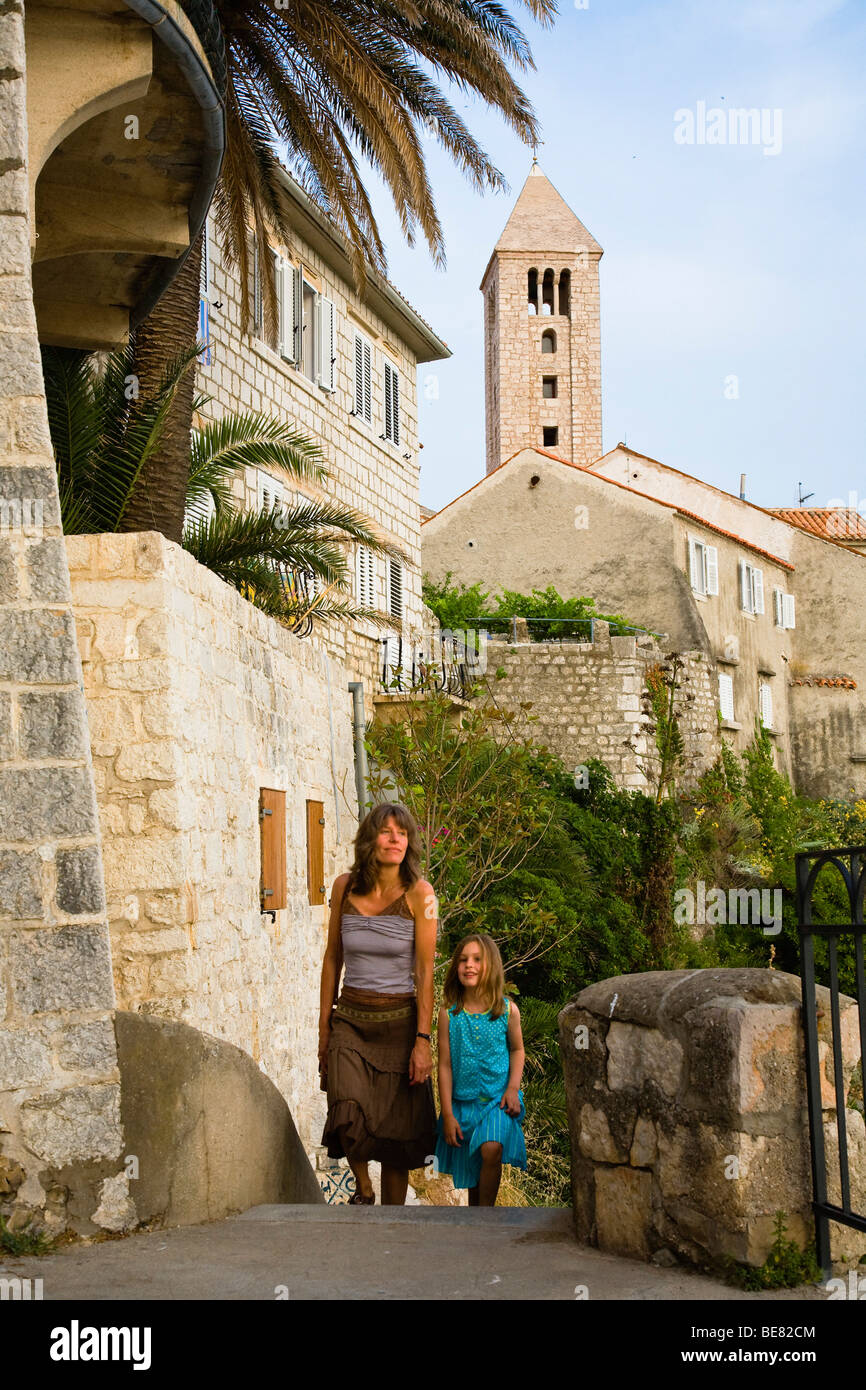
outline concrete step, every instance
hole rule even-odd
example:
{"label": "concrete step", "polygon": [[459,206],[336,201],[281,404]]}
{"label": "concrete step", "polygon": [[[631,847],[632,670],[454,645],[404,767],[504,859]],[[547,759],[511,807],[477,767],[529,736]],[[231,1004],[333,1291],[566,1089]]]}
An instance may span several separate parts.
{"label": "concrete step", "polygon": [[826,1299],[826,1294],[817,1287],[750,1295],[682,1269],[662,1269],[581,1246],[574,1239],[570,1210],[529,1208],[370,1207],[287,1205],[254,1207],[240,1216],[213,1223],[133,1235],[86,1246],[77,1245],[42,1259],[2,1259],[3,1273],[43,1279],[44,1300],[401,1300],[699,1300],[730,1301]]}

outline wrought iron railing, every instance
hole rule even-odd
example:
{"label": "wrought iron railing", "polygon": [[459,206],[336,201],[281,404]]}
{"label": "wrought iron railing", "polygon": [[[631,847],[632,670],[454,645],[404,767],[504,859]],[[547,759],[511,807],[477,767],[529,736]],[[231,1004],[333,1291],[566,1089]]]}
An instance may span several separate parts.
{"label": "wrought iron railing", "polygon": [[[831,1272],[829,1221],[833,1220],[866,1233],[866,1210],[855,1211],[852,1205],[839,991],[839,946],[842,941],[853,941],[856,990],[857,994],[861,1069],[866,1065],[866,976],[864,970],[864,897],[866,893],[866,847],[804,852],[795,855],[798,922],[801,946],[802,1011],[805,1039],[806,1069],[817,1259],[827,1278]],[[829,964],[830,1017],[838,1149],[840,1205],[828,1201],[827,1161],[823,1123],[822,1084],[818,1034],[814,942],[816,936],[827,941]],[[813,896],[816,881],[824,865],[833,864],[842,877],[848,896],[848,921],[820,924],[812,922]],[[866,1197],[860,1195],[861,1208],[866,1208]]]}
{"label": "wrought iron railing", "polygon": [[462,698],[469,698],[477,674],[477,663],[460,658],[460,652],[447,642],[442,643],[434,658],[425,646],[406,641],[400,636],[382,639],[381,686],[390,693],[423,689],[440,691]]}

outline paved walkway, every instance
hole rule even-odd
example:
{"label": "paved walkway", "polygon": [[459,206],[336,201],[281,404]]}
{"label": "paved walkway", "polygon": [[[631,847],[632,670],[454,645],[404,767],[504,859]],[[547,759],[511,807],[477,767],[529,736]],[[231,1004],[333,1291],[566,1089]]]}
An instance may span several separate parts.
{"label": "paved walkway", "polygon": [[273,1300],[277,1298],[324,1300],[455,1299],[486,1300],[661,1300],[826,1300],[826,1293],[816,1286],[752,1295],[681,1269],[667,1269],[606,1254],[575,1243],[570,1210],[511,1208],[477,1209],[429,1207],[400,1208],[286,1205],[256,1207],[239,1217],[204,1225],[133,1235],[88,1246],[71,1246],[49,1257],[18,1259],[0,1256],[0,1276],[42,1277],[45,1300]]}

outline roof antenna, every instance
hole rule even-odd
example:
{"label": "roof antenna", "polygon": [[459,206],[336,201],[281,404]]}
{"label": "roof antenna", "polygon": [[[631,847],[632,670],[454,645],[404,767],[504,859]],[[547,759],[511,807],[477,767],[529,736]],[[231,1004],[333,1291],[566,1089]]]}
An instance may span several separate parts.
{"label": "roof antenna", "polygon": [[807,494],[802,494],[802,482],[798,482],[798,490],[799,498],[798,505],[802,507],[805,501],[814,496],[814,491]]}

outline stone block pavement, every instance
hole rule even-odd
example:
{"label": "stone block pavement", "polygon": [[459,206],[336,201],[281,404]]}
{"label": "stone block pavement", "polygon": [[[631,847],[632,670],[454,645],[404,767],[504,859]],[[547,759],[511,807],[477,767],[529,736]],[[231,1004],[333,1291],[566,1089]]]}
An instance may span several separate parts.
{"label": "stone block pavement", "polygon": [[570,1209],[402,1207],[398,1208],[298,1205],[256,1206],[242,1215],[219,1222],[134,1235],[74,1246],[43,1258],[0,1258],[0,1277],[42,1278],[44,1300],[376,1300],[532,1300],[729,1301],[826,1300],[826,1293],[818,1285],[752,1295],[681,1268],[664,1268],[607,1254],[576,1243]]}

